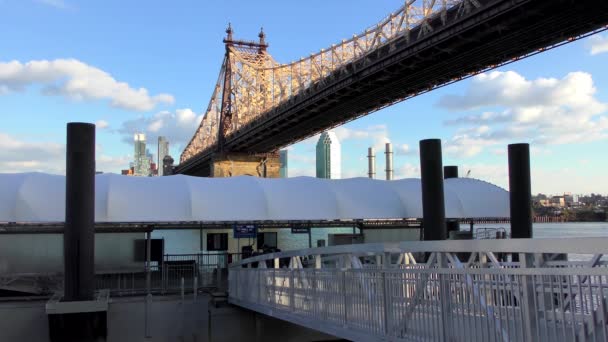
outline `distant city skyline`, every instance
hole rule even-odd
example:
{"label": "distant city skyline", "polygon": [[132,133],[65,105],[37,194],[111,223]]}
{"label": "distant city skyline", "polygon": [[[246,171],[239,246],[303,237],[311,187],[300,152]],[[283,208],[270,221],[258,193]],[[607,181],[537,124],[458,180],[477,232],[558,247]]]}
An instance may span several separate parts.
{"label": "distant city skyline", "polygon": [[[132,4],[111,0],[102,3],[67,0],[57,1],[0,1],[0,31],[10,33],[11,39],[3,40],[3,55],[0,59],[0,110],[5,113],[0,135],[0,172],[36,172],[65,173],[65,123],[74,121],[95,122],[97,127],[97,166],[99,171],[117,173],[134,160],[133,134],[145,133],[150,150],[155,151],[158,136],[164,136],[171,142],[170,153],[176,161],[192,136],[209,103],[225,51],[223,40],[227,23],[231,21],[235,39],[255,40],[263,25],[269,52],[278,62],[285,63],[329,47],[378,22],[403,4],[400,0],[349,3],[312,0],[305,4],[272,0],[242,3],[186,1],[171,6],[158,2]],[[603,181],[608,159],[604,157],[608,136],[608,35],[604,32],[473,77],[391,106],[336,128],[335,132],[342,145],[342,178],[367,176],[367,148],[372,145],[379,153],[387,141],[394,145],[394,178],[419,177],[418,141],[429,138],[440,138],[443,142],[444,165],[458,165],[462,173],[508,188],[506,151],[508,143],[527,142],[531,143],[532,193],[608,193],[608,182]],[[289,150],[289,176],[315,176],[315,146],[318,135],[284,148]],[[377,179],[385,168],[384,158],[377,156]],[[107,18],[113,18],[114,25],[107,26]]]}

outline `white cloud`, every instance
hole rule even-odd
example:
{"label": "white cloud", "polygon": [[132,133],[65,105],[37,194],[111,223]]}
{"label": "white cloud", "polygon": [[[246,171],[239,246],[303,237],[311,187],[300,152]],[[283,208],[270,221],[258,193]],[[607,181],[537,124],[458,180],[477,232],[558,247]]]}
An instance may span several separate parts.
{"label": "white cloud", "polygon": [[596,35],[595,35],[590,38],[589,42],[590,52],[591,55],[595,55],[608,52],[608,36]]}
{"label": "white cloud", "polygon": [[[65,144],[61,144],[53,142],[28,142],[26,138],[20,138],[0,132],[0,161],[0,173],[29,172],[42,172],[58,174],[65,174]],[[99,171],[118,173],[121,169],[127,168],[132,158],[129,156],[122,156],[116,157],[103,154],[103,149],[100,145],[96,145],[96,169]]]}
{"label": "white cloud", "polygon": [[98,120],[95,124],[97,129],[104,129],[108,127],[109,127],[109,123],[107,121],[103,120]]}
{"label": "white cloud", "polygon": [[39,166],[50,165],[56,166],[55,160],[65,158],[65,149],[64,145],[53,143],[37,143],[24,141],[8,134],[0,133],[0,146],[3,146],[0,150],[0,167],[6,172],[14,172],[17,168],[22,167],[26,168]]}
{"label": "white cloud", "polygon": [[377,150],[375,151],[384,151],[385,144],[390,142],[388,128],[386,125],[373,125],[375,126],[370,126],[364,129],[352,129],[342,126],[335,129],[336,134],[340,142],[348,140],[367,140],[371,143],[369,144]]}
{"label": "white cloud", "polygon": [[411,178],[420,178],[420,169],[419,165],[410,163],[406,163],[396,167],[394,171],[394,178],[396,179]]}
{"label": "white cloud", "polygon": [[395,155],[404,155],[402,156],[412,155],[416,154],[416,150],[414,150],[407,144],[398,144],[394,146],[394,151]]}
{"label": "white cloud", "polygon": [[[375,125],[362,129],[353,129],[343,126],[338,127],[333,129],[341,145],[346,141],[351,140],[365,140],[369,141],[370,147],[374,147],[378,153],[378,151],[384,151],[386,143],[390,142],[388,128],[386,125]],[[316,134],[297,143],[299,145],[316,145],[321,134]]]}
{"label": "white cloud", "polygon": [[461,96],[452,95],[441,98],[439,102],[440,106],[455,111],[467,111],[487,107],[498,108],[498,111],[487,111],[480,114],[467,115],[445,121],[445,125],[461,125],[466,127],[459,130],[446,144],[446,152],[463,157],[471,157],[483,151],[485,147],[518,140],[528,141],[534,144],[549,145],[575,143],[608,139],[608,118],[606,114],[608,105],[597,100],[595,96],[596,91],[591,74],[580,72],[569,73],[561,79],[551,78],[541,78],[534,80],[528,80],[514,71],[504,72],[495,71],[477,76],[471,81],[469,89]]}
{"label": "white cloud", "polygon": [[505,189],[508,189],[508,164],[500,164],[502,165],[481,163],[474,163],[470,164],[464,164],[459,167],[459,177],[464,178],[471,178],[483,180],[499,186]]}
{"label": "white cloud", "polygon": [[144,88],[131,88],[128,83],[117,81],[107,72],[74,59],[58,59],[50,61],[39,60],[22,63],[18,61],[0,62],[0,95],[5,95],[11,92],[21,92],[31,85],[42,85],[42,94],[61,96],[76,100],[109,100],[111,106],[128,110],[141,111],[153,110],[159,103],[172,104],[174,100],[173,96],[168,94],[149,95],[148,90]]}
{"label": "white cloud", "polygon": [[123,140],[131,145],[134,133],[146,133],[148,142],[154,143],[159,136],[165,136],[169,141],[172,146],[182,147],[189,142],[201,121],[203,115],[198,115],[190,109],[177,109],[175,112],[163,111],[156,114],[151,117],[147,117],[143,116],[136,119],[123,122],[122,127],[117,131],[124,135]]}
{"label": "white cloud", "polygon": [[132,155],[115,156],[111,156],[103,154],[98,152],[96,158],[96,171],[106,172],[107,173],[118,173],[124,169],[128,169],[129,163],[133,161]]}

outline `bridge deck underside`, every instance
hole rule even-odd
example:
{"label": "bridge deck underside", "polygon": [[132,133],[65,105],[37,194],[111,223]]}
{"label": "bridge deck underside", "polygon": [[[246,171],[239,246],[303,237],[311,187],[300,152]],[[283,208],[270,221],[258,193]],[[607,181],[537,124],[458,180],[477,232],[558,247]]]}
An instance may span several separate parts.
{"label": "bridge deck underside", "polygon": [[[502,64],[591,31],[597,30],[608,23],[608,2],[591,0],[512,1],[502,0],[478,0],[482,5],[480,9],[458,20],[447,21],[449,25],[430,25],[438,28],[416,40],[417,29],[411,31],[409,43],[404,37],[391,44],[382,46],[366,57],[347,65],[311,88],[303,94],[299,94],[246,126],[239,129],[226,139],[225,150],[252,153],[263,153],[275,150],[397,102],[473,74]],[[207,168],[214,151],[207,150],[180,166],[177,172],[188,174],[201,174]],[[411,115],[419,115],[424,113],[405,113]],[[456,14],[453,10],[448,16]]]}

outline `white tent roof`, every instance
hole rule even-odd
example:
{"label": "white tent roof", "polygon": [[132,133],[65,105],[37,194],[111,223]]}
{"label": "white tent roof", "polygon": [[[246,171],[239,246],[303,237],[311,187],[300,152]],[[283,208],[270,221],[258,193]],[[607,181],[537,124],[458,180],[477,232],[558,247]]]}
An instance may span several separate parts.
{"label": "white tent roof", "polygon": [[[421,187],[419,179],[406,179],[389,181],[360,178],[333,180],[302,177],[283,179],[267,179],[245,176],[229,178],[202,178],[179,175],[166,177],[130,177],[113,174],[96,175],[95,222],[173,222],[196,221],[260,221],[369,219],[422,218]],[[65,213],[65,176],[38,173],[0,174],[0,222],[63,222]],[[457,178],[445,180],[446,218],[509,217],[509,196],[507,191],[484,181],[466,178]]]}

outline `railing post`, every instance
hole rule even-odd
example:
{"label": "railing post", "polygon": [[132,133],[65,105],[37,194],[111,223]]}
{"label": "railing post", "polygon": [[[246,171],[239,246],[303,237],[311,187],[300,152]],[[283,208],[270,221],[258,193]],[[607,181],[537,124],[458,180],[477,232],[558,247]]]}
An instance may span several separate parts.
{"label": "railing post", "polygon": [[181,283],[180,290],[182,303],[184,301],[185,291],[184,287],[185,285],[185,281],[184,277],[181,277]]}
{"label": "railing post", "polygon": [[347,311],[348,303],[348,297],[346,289],[346,269],[342,269],[344,270],[338,270],[342,276],[341,287],[342,292],[343,296],[344,319],[344,326],[348,326],[348,313],[347,315],[348,309]]}
{"label": "railing post", "polygon": [[[254,271],[258,274],[257,279],[258,284],[257,295],[257,304],[260,304],[262,301],[262,286],[261,275],[262,273],[260,269],[258,267],[258,270]],[[264,262],[266,261],[262,261],[259,263]]]}
{"label": "railing post", "polygon": [[[536,341],[537,331],[536,315],[537,311],[535,304],[534,296],[536,296],[536,293],[532,279],[535,275],[522,275],[521,285],[523,291],[520,305],[522,310],[523,318],[523,323],[525,334],[525,341]],[[519,253],[520,269],[523,269],[532,267],[534,262],[532,254],[528,253]]]}
{"label": "railing post", "polygon": [[450,318],[451,305],[450,304],[450,289],[448,281],[449,275],[442,272],[447,268],[447,262],[445,253],[438,253],[437,257],[439,266],[439,272],[438,276],[440,289],[439,290],[439,295],[441,306],[441,315],[440,317],[442,329],[441,333],[442,341],[450,341],[450,332],[452,332]]}
{"label": "railing post", "polygon": [[[234,267],[233,266],[232,271],[234,275],[233,279],[235,283],[234,286],[235,293],[234,294],[234,298],[238,299],[240,300],[239,296],[240,280],[239,273],[239,269]],[[228,272],[231,272],[230,268],[229,267]],[[219,273],[219,268],[218,271]]]}
{"label": "railing post", "polygon": [[294,279],[294,269],[292,268],[289,269],[290,279],[289,286],[290,294],[289,292],[290,300],[290,307],[292,312],[294,312],[295,306]]}
{"label": "railing post", "polygon": [[273,272],[272,277],[273,275],[272,282],[272,304],[273,308],[276,308],[277,297],[276,290],[276,286],[277,282],[276,277],[276,268],[273,268]]}
{"label": "railing post", "polygon": [[381,270],[382,290],[382,297],[384,313],[384,323],[383,328],[385,337],[388,337],[392,329],[391,325],[390,318],[389,319],[390,313],[389,302],[390,298],[389,285],[386,279],[386,273],[385,268]]}

